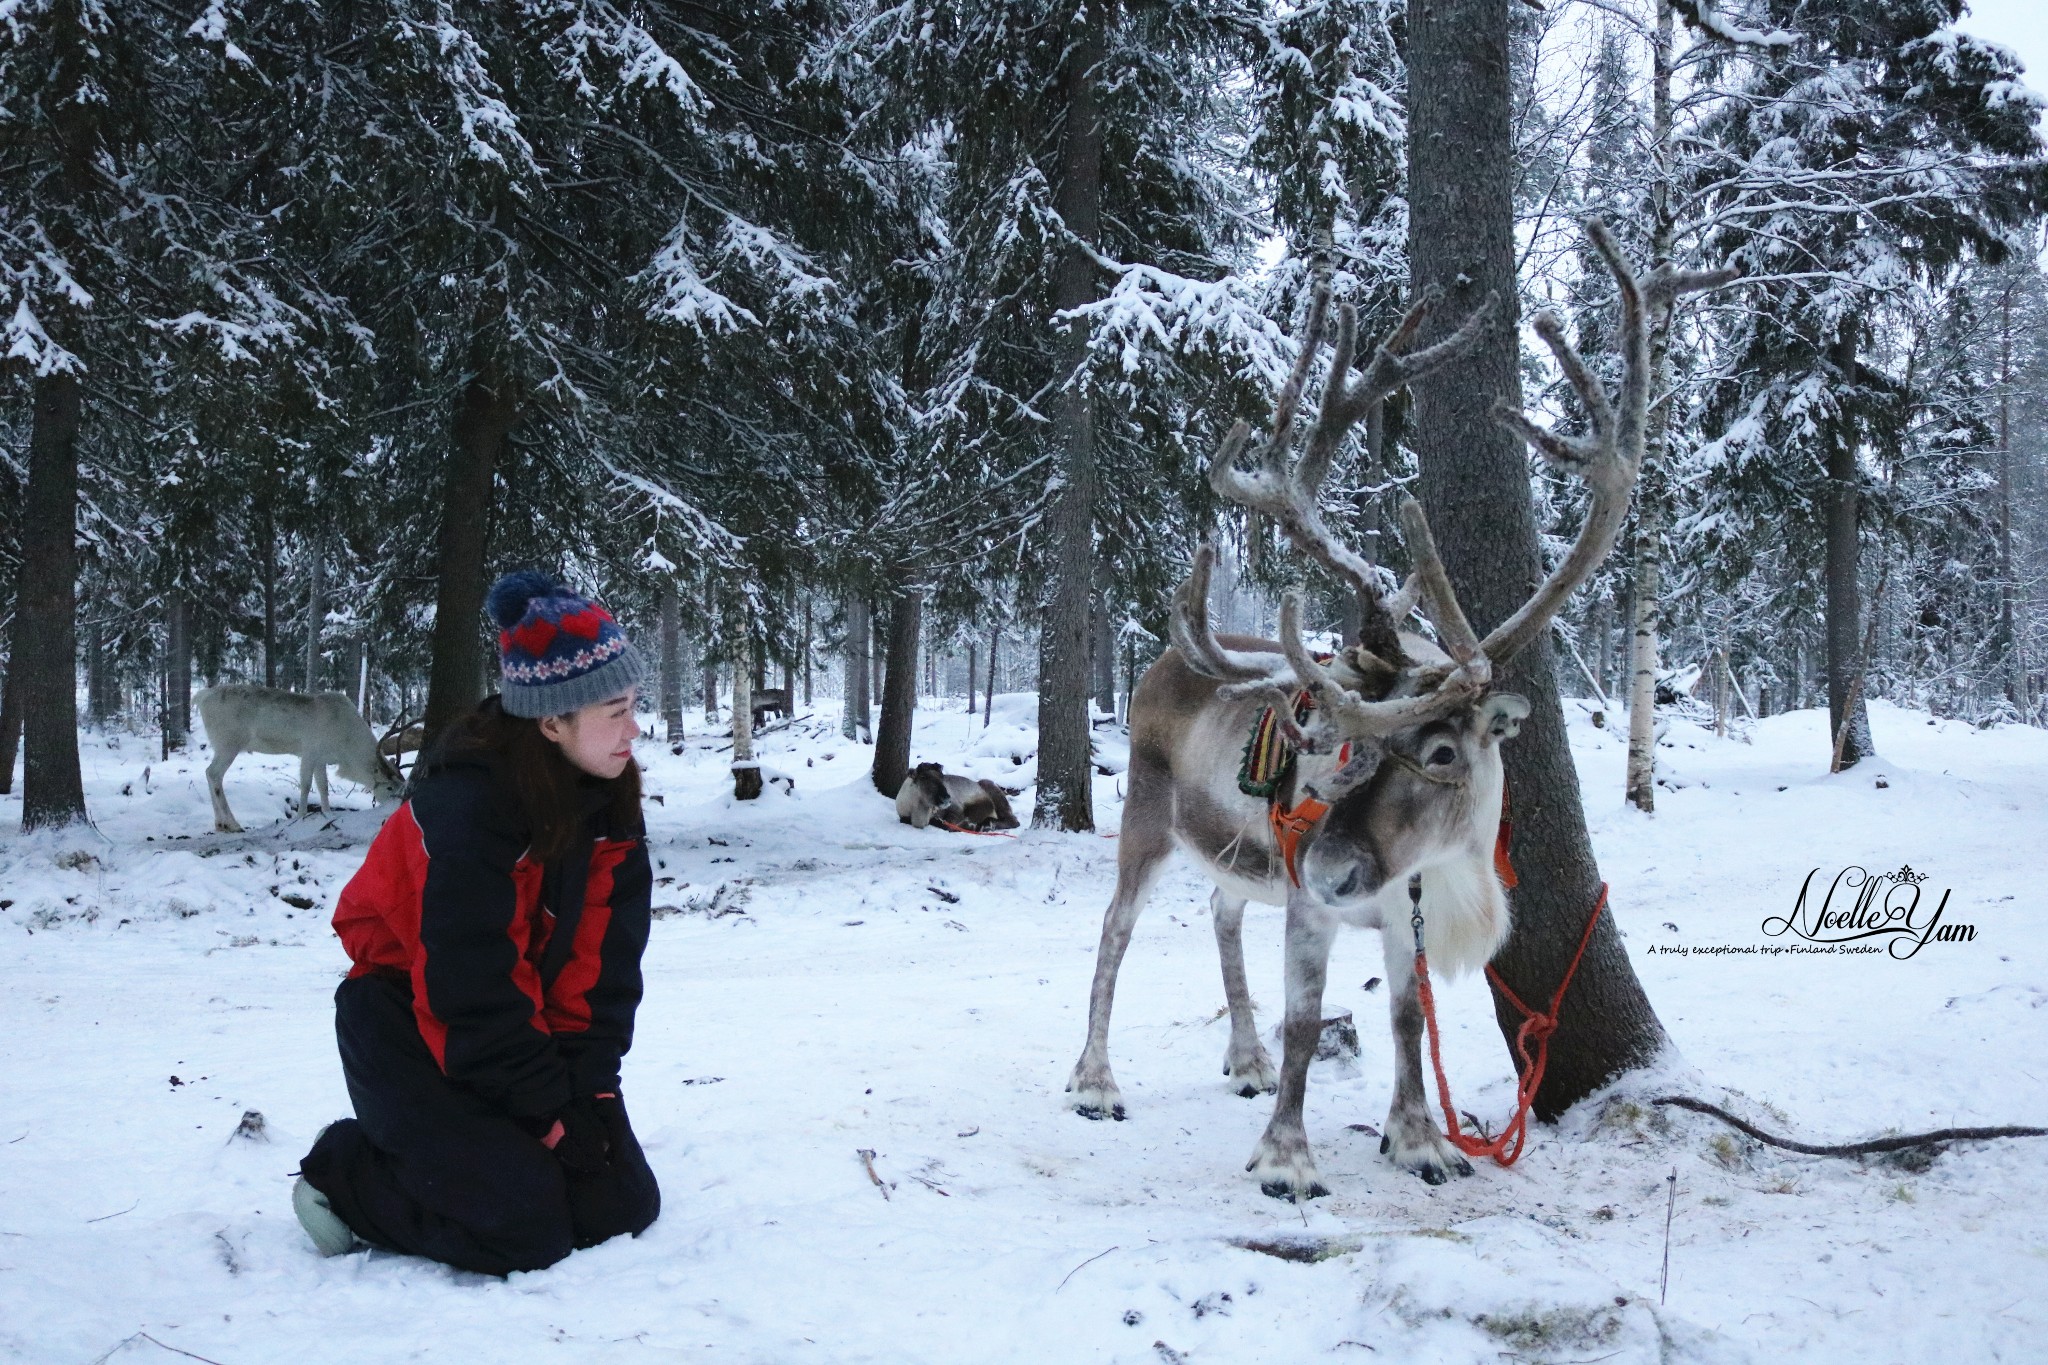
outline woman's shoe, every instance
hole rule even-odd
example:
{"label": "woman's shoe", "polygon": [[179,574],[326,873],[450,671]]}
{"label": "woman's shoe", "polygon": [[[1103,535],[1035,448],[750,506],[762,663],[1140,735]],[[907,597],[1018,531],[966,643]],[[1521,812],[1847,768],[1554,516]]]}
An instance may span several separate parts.
{"label": "woman's shoe", "polygon": [[354,1249],[358,1241],[354,1233],[332,1209],[327,1196],[311,1186],[302,1175],[296,1181],[292,1196],[294,1212],[321,1256],[330,1257],[345,1254]]}

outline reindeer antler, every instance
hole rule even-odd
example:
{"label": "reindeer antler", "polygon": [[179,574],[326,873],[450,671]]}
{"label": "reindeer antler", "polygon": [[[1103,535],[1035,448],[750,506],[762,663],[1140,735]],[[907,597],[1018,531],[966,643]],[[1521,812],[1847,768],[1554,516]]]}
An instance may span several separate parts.
{"label": "reindeer antler", "polygon": [[1649,398],[1649,333],[1683,294],[1719,287],[1737,278],[1737,271],[1681,272],[1664,265],[1638,282],[1605,223],[1595,218],[1587,223],[1588,233],[1617,284],[1620,303],[1623,370],[1618,409],[1567,338],[1560,317],[1546,309],[1532,323],[1588,411],[1592,431],[1584,437],[1565,437],[1535,423],[1519,410],[1497,399],[1493,416],[1560,469],[1586,479],[1593,500],[1574,545],[1526,603],[1487,636],[1479,647],[1496,666],[1504,663],[1542,633],[1570,595],[1608,555],[1621,529],[1643,457]]}
{"label": "reindeer antler", "polygon": [[[1425,515],[1414,498],[1404,500],[1400,513],[1415,572],[1399,592],[1382,599],[1371,565],[1334,536],[1322,519],[1317,496],[1341,441],[1374,403],[1469,351],[1490,326],[1497,299],[1490,295],[1448,338],[1411,356],[1402,355],[1440,295],[1433,288],[1417,301],[1353,383],[1356,313],[1348,304],[1340,310],[1330,378],[1301,456],[1290,463],[1296,417],[1328,313],[1328,286],[1317,285],[1296,364],[1276,403],[1273,426],[1248,472],[1235,464],[1251,436],[1249,423],[1236,423],[1211,463],[1210,479],[1219,495],[1273,518],[1298,547],[1356,589],[1363,613],[1359,662],[1399,673],[1395,697],[1370,701],[1340,682],[1301,645],[1299,594],[1286,594],[1281,613],[1282,649],[1300,684],[1315,694],[1329,723],[1357,738],[1392,733],[1451,711],[1489,686],[1493,671],[1542,633],[1561,605],[1613,548],[1643,459],[1649,390],[1649,332],[1682,295],[1727,284],[1736,271],[1680,272],[1665,265],[1638,281],[1605,225],[1594,219],[1586,229],[1617,283],[1621,303],[1623,379],[1615,402],[1570,343],[1555,312],[1540,313],[1532,322],[1589,412],[1589,435],[1563,437],[1498,401],[1493,415],[1558,467],[1587,479],[1594,500],[1574,546],[1525,604],[1482,641],[1475,636],[1452,590]],[[1212,552],[1205,542],[1175,600],[1173,639],[1190,665],[1245,692],[1275,690],[1272,674],[1221,648],[1210,631],[1205,600]],[[1404,656],[1395,626],[1419,601],[1424,602],[1453,666],[1415,666]]]}
{"label": "reindeer antler", "polygon": [[1211,462],[1210,482],[1220,496],[1274,518],[1297,546],[1355,589],[1362,610],[1361,644],[1397,666],[1401,659],[1395,617],[1382,597],[1372,566],[1335,536],[1322,519],[1319,492],[1345,436],[1381,399],[1468,352],[1490,327],[1498,301],[1490,295],[1450,337],[1413,355],[1402,355],[1440,299],[1440,290],[1427,290],[1374,352],[1371,363],[1354,383],[1357,313],[1349,303],[1341,307],[1329,378],[1316,419],[1299,458],[1290,460],[1300,396],[1322,338],[1330,300],[1327,282],[1317,284],[1296,363],[1278,399],[1271,433],[1260,445],[1253,470],[1240,470],[1235,462],[1252,435],[1249,422],[1235,423]]}

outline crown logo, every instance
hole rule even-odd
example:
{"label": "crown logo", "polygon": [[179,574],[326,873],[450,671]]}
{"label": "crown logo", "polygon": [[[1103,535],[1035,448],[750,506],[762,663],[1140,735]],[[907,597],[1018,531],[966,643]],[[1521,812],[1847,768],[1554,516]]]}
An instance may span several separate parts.
{"label": "crown logo", "polygon": [[1901,884],[1917,885],[1927,880],[1927,874],[1917,872],[1908,865],[1903,865],[1901,869],[1892,875],[1892,880]]}

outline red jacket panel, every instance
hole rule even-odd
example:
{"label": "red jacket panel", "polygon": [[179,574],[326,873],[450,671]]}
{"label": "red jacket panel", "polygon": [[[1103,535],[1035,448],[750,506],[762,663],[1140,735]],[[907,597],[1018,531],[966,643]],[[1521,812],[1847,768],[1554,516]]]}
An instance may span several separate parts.
{"label": "red jacket panel", "polygon": [[[531,858],[524,824],[505,786],[484,763],[457,760],[440,765],[416,781],[409,799],[384,823],[361,868],[342,892],[332,921],[358,975],[377,970],[403,972],[410,981],[419,1033],[444,1073],[517,1115],[549,1114],[574,1096],[615,1088],[641,993],[640,961],[648,936],[651,877],[641,831],[615,838],[595,812],[588,822],[589,843],[551,866]],[[551,980],[542,979],[558,915],[550,900],[568,896],[585,847],[589,852],[580,915]]]}

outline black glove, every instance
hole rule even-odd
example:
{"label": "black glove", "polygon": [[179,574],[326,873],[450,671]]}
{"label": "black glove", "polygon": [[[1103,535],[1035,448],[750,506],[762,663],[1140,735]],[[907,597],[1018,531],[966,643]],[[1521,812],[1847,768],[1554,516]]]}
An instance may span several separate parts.
{"label": "black glove", "polygon": [[552,1149],[559,1162],[570,1171],[588,1174],[602,1171],[608,1165],[612,1145],[610,1129],[599,1109],[600,1101],[586,1097],[571,1101],[557,1116],[562,1126],[562,1133]]}

